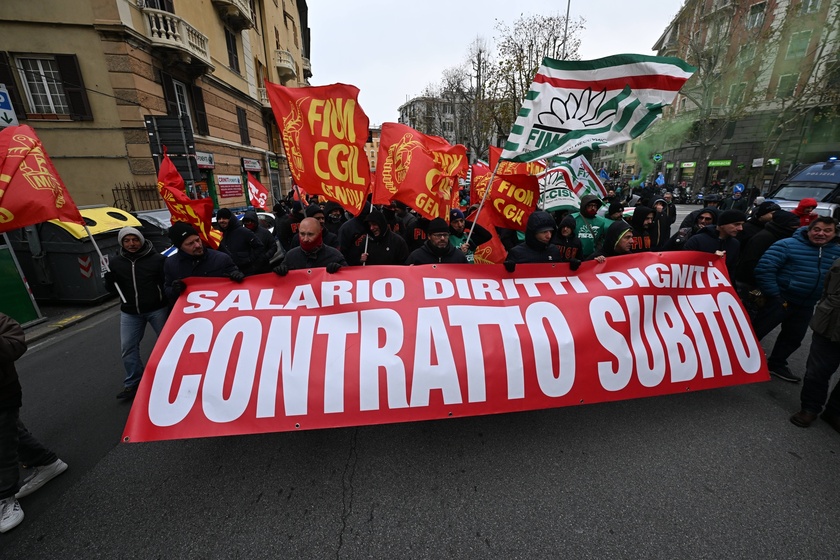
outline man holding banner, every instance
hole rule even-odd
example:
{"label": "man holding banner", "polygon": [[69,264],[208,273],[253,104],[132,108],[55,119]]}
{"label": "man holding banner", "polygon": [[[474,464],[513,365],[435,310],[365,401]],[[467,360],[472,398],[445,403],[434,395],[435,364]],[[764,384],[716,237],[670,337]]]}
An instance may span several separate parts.
{"label": "man holding banner", "polygon": [[226,277],[238,283],[242,282],[245,277],[226,253],[205,247],[196,229],[184,222],[176,222],[169,228],[169,238],[179,251],[164,262],[164,290],[170,301],[174,303],[186,288],[184,280],[189,277]]}

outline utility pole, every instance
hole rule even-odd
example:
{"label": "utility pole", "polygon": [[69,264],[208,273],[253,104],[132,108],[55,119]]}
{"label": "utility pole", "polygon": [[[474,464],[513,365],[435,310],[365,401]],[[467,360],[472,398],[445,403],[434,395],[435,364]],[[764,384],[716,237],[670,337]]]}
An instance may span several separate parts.
{"label": "utility pole", "polygon": [[563,50],[562,59],[565,60],[566,58],[566,53],[568,30],[569,18],[570,8],[570,4],[571,0],[567,0],[567,9],[565,21],[565,26],[563,44]]}

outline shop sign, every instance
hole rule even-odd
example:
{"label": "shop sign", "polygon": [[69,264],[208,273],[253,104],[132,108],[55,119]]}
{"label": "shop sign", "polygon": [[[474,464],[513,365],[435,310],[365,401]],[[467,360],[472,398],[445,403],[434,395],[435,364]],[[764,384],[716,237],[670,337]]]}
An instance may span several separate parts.
{"label": "shop sign", "polygon": [[217,175],[216,180],[220,197],[225,198],[243,197],[243,190],[242,177],[238,175]]}
{"label": "shop sign", "polygon": [[256,159],[242,158],[242,167],[245,171],[258,172],[262,171],[261,161]]}
{"label": "shop sign", "polygon": [[215,165],[214,154],[205,152],[196,151],[195,155],[198,168],[201,169],[214,169]]}
{"label": "shop sign", "polygon": [[693,168],[696,166],[696,162],[684,162],[681,164],[681,168]]}
{"label": "shop sign", "polygon": [[665,169],[672,169],[676,166],[675,165],[674,163],[667,163],[665,167],[667,168]]}
{"label": "shop sign", "polygon": [[708,167],[727,167],[731,165],[732,164],[732,160],[710,160],[708,163]]}

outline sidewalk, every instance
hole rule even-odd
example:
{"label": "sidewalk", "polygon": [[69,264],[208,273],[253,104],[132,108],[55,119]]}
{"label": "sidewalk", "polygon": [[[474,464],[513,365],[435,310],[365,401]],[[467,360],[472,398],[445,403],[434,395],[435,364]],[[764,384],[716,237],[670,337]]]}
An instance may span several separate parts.
{"label": "sidewalk", "polygon": [[84,321],[94,316],[119,306],[119,299],[114,297],[98,305],[47,303],[37,303],[45,320],[26,327],[25,331],[27,343],[31,343],[42,339],[55,333]]}

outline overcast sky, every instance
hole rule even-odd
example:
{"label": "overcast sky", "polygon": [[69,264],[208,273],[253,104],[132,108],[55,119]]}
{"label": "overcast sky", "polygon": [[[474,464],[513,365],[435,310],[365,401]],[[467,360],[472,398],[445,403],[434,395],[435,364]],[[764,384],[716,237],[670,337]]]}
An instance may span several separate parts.
{"label": "overcast sky", "polygon": [[[422,92],[428,84],[439,84],[444,70],[466,61],[470,44],[478,37],[482,37],[492,51],[496,20],[506,21],[509,26],[522,15],[565,15],[566,3],[562,0],[356,0],[308,0],[311,40],[312,86],[340,82],[354,85],[360,89],[360,104],[374,125],[397,121],[399,106]],[[623,53],[654,54],[651,49],[682,4],[681,0],[571,0],[570,21],[582,17],[586,20],[580,52],[582,60]]]}

